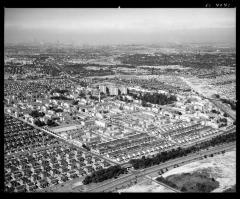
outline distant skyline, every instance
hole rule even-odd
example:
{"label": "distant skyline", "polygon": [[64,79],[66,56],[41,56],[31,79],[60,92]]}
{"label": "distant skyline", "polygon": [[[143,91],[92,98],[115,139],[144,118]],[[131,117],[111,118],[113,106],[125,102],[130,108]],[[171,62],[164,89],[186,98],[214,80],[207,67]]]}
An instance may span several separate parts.
{"label": "distant skyline", "polygon": [[95,45],[114,44],[144,43],[149,44],[171,42],[189,42],[204,43],[211,42],[236,43],[236,8],[203,8],[169,9],[165,8],[153,9],[127,9],[123,8],[105,9],[94,9],[48,8],[5,8],[4,38],[6,43],[53,42],[68,43],[80,45],[85,44]]}

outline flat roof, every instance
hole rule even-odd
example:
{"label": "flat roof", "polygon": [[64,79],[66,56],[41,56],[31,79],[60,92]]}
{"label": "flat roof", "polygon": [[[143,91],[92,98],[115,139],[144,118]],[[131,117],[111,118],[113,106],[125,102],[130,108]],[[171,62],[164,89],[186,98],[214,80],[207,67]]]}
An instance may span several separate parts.
{"label": "flat roof", "polygon": [[51,129],[54,133],[58,133],[66,131],[75,130],[80,128],[82,126],[80,125],[76,125],[70,124],[68,125],[60,126],[52,128]]}

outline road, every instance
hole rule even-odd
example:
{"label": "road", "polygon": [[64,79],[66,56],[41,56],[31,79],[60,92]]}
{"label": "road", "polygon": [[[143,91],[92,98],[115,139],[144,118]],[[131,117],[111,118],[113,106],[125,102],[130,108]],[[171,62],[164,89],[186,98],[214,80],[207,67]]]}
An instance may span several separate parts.
{"label": "road", "polygon": [[219,100],[210,98],[207,99],[214,104],[214,105],[224,112],[230,116],[228,117],[230,117],[234,120],[236,120],[236,112],[235,112],[225,105]]}
{"label": "road", "polygon": [[114,165],[118,164],[118,163],[108,158],[101,156],[98,154],[87,150],[81,147],[77,144],[58,135],[53,133],[48,130],[41,128],[26,121],[11,114],[7,113],[5,114],[7,114],[25,123],[26,123],[31,126],[34,127],[34,128],[44,132],[53,136],[59,139],[65,143],[69,145],[71,145],[78,148],[87,153],[97,157],[113,164]]}
{"label": "road", "polygon": [[[140,178],[146,178],[146,175],[148,175],[154,172],[158,172],[159,170],[171,167],[178,164],[182,164],[197,160],[206,155],[208,155],[219,152],[228,150],[233,148],[237,146],[235,142],[233,143],[227,144],[215,147],[208,150],[201,151],[193,154],[189,154],[188,156],[182,157],[157,165],[138,171],[130,171],[131,173],[120,177],[117,179],[113,179],[93,188],[85,190],[88,192],[99,192],[115,190],[116,188],[120,188],[128,184],[133,184],[137,182]],[[28,124],[33,127],[39,130],[52,135],[53,136],[71,145],[73,145],[88,153],[92,154],[99,157],[100,158],[109,161],[109,160],[104,158],[104,157],[97,155],[99,154],[92,153],[65,139],[45,129],[43,129],[34,125],[29,123],[22,119],[11,115],[12,116],[17,119]],[[112,161],[112,162],[115,166],[116,163]],[[232,129],[228,130],[232,132]]]}
{"label": "road", "polygon": [[147,176],[144,177],[147,178],[156,183],[161,185],[162,186],[163,186],[173,191],[174,192],[178,193],[182,192],[172,187],[168,186],[168,185],[154,179],[147,175]]}
{"label": "road", "polygon": [[155,172],[161,171],[159,170],[173,167],[178,164],[186,164],[192,161],[200,160],[203,156],[208,155],[206,156],[223,151],[231,150],[236,147],[236,142],[232,143],[226,144],[215,147],[208,150],[201,151],[184,157],[177,158],[161,164],[137,171],[132,171],[132,173],[121,177],[117,179],[109,181],[94,188],[86,190],[88,192],[100,192],[107,191],[116,190],[116,188],[120,188],[125,185],[135,181],[136,183],[139,178],[144,178],[145,176]]}
{"label": "road", "polygon": [[201,96],[206,99],[207,99],[217,107],[225,113],[229,115],[232,119],[236,120],[236,112],[232,110],[221,102],[220,100],[216,99],[210,97],[205,95],[205,94],[201,92],[201,90],[196,89],[196,88],[193,84],[183,77],[181,77],[182,80],[196,92]]}

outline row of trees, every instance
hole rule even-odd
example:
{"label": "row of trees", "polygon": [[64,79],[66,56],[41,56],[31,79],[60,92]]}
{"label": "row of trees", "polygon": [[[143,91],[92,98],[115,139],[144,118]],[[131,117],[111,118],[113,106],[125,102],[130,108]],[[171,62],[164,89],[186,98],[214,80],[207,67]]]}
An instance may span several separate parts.
{"label": "row of trees", "polygon": [[79,101],[80,100],[74,100],[72,103],[72,105],[78,105]]}
{"label": "row of trees", "polygon": [[145,158],[144,156],[140,159],[133,159],[128,162],[135,168],[133,169],[140,169],[145,168],[162,163],[171,159],[172,159],[188,155],[188,154],[193,153],[202,149],[217,145],[224,143],[228,143],[236,140],[236,136],[235,132],[233,133],[226,134],[224,135],[220,135],[215,137],[210,140],[203,142],[187,148],[181,148],[173,149],[169,151],[165,151],[158,154],[154,157],[149,158]]}
{"label": "row of trees", "polygon": [[90,151],[90,148],[84,144],[82,144],[82,147],[89,151]]}
{"label": "row of trees", "polygon": [[100,99],[96,96],[90,95],[89,98],[93,100],[97,100],[96,101]]}
{"label": "row of trees", "polygon": [[176,96],[172,95],[168,96],[164,94],[160,93],[156,93],[152,94],[148,93],[141,95],[143,94],[138,95],[133,93],[129,93],[129,95],[133,97],[134,99],[138,99],[142,100],[142,101],[145,105],[148,102],[152,104],[164,105],[173,103],[173,102],[177,101]]}
{"label": "row of trees", "polygon": [[214,109],[212,109],[211,112],[215,114],[220,114],[220,112]]}
{"label": "row of trees", "polygon": [[63,95],[59,95],[61,96],[52,96],[51,99],[62,100],[71,100],[71,99]]}
{"label": "row of trees", "polygon": [[219,129],[220,128],[226,126],[227,126],[227,119],[225,118],[219,118],[217,121]]}
{"label": "row of trees", "polygon": [[34,110],[30,113],[28,114],[34,118],[41,117],[45,116],[45,113],[44,112],[40,112],[36,110]]}
{"label": "row of trees", "polygon": [[115,166],[112,166],[106,169],[102,169],[98,171],[93,172],[91,175],[86,176],[83,182],[84,185],[89,184],[93,182],[95,183],[104,181],[105,180],[118,177],[119,175],[127,172],[127,169],[125,168],[121,168],[120,164]]}
{"label": "row of trees", "polygon": [[56,88],[52,90],[51,93],[51,94],[56,93],[65,94],[63,93],[68,93],[69,91],[65,89],[62,90],[58,88]]}
{"label": "row of trees", "polygon": [[60,108],[56,108],[56,107],[50,106],[49,109],[50,110],[57,112],[55,113],[62,112],[64,111]]}
{"label": "row of trees", "polygon": [[236,103],[233,101],[226,99],[221,99],[222,102],[226,104],[229,104],[230,105],[232,110],[236,110]]}
{"label": "row of trees", "polygon": [[79,94],[79,97],[86,98],[86,94],[82,92]]}
{"label": "row of trees", "polygon": [[40,127],[48,125],[48,126],[53,127],[58,126],[58,124],[54,121],[50,119],[49,120],[48,119],[46,123],[38,119],[38,120],[35,121],[34,124]]}
{"label": "row of trees", "polygon": [[34,124],[40,127],[47,125],[45,124],[46,123],[42,121],[38,119],[38,120],[35,121]]}
{"label": "row of trees", "polygon": [[87,87],[87,83],[83,81],[81,81],[77,83],[79,84],[79,85],[83,87]]}
{"label": "row of trees", "polygon": [[46,121],[48,122],[46,124],[51,127],[54,127],[59,125],[54,121],[55,120],[50,119]]}

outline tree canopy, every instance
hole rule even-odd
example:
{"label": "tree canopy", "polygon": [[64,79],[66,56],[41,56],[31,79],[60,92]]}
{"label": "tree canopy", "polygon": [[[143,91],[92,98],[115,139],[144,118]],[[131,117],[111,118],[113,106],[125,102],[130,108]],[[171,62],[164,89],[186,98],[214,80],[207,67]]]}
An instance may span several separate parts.
{"label": "tree canopy", "polygon": [[206,148],[224,143],[228,143],[236,140],[236,133],[235,132],[231,133],[217,136],[210,140],[203,142],[187,148],[182,148],[178,147],[177,149],[173,149],[169,151],[165,151],[158,154],[155,157],[149,158],[142,157],[141,159],[133,159],[128,162],[135,168],[133,169],[140,169],[149,167],[153,165],[156,165],[169,160],[172,159],[180,157],[185,156],[190,153],[192,153]]}
{"label": "tree canopy", "polygon": [[28,114],[35,118],[40,117],[46,116],[45,115],[45,113],[44,112],[40,112],[36,110],[34,110],[30,113]]}
{"label": "tree canopy", "polygon": [[111,179],[111,178],[119,176],[119,175],[127,172],[127,169],[125,168],[123,168],[119,165],[115,165],[117,166],[112,166],[106,169],[102,169],[94,172],[90,175],[86,176],[83,182],[84,185],[89,184],[93,182],[95,183],[105,181],[103,180]]}
{"label": "tree canopy", "polygon": [[163,105],[170,104],[176,101],[177,101],[176,96],[172,95],[169,96],[161,93],[157,93],[149,94],[151,93],[146,93],[142,95],[142,94],[129,93],[129,95],[133,97],[134,99],[138,99],[142,100],[142,102],[145,106],[147,103],[148,102],[154,104]]}

